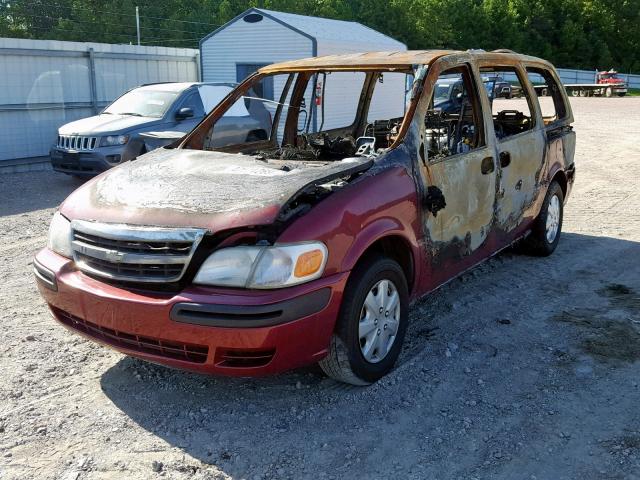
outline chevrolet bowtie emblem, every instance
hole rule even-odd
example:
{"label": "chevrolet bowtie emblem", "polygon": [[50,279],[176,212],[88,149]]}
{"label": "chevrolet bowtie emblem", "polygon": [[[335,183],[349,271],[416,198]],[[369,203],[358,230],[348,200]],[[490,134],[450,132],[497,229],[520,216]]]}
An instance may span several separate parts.
{"label": "chevrolet bowtie emblem", "polygon": [[115,263],[119,263],[123,261],[125,254],[121,252],[114,250],[110,250],[106,252],[105,251],[105,255],[107,260]]}

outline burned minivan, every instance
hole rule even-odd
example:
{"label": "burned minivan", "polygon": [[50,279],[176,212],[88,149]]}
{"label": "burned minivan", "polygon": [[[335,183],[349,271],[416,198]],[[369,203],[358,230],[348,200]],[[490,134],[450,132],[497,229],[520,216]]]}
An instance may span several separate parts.
{"label": "burned minivan", "polygon": [[[383,52],[318,57],[266,66],[238,86],[175,148],[161,148],[92,179],[69,196],[52,219],[48,245],[33,260],[39,288],[56,319],[71,330],[127,354],[158,363],[199,372],[243,376],[270,374],[314,363],[337,380],[360,385],[373,383],[394,368],[407,330],[409,304],[516,241],[534,255],[550,255],[559,243],[565,201],[573,185],[575,140],[569,103],[554,68],[546,61],[505,51],[473,51]],[[276,99],[267,102],[273,126],[265,137],[237,144],[219,120],[262,84],[274,89]],[[521,95],[513,99],[489,95],[482,78],[505,78]],[[456,87],[456,107],[439,108],[438,92]],[[329,95],[340,98],[327,109]],[[542,85],[549,96],[536,96]]]}

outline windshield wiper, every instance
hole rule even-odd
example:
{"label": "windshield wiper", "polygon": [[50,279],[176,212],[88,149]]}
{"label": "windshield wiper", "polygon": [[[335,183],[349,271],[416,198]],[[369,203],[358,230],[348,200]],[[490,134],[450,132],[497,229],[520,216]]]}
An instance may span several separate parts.
{"label": "windshield wiper", "polygon": [[120,112],[119,115],[128,115],[132,116],[143,117],[144,115],[138,113],[132,112]]}

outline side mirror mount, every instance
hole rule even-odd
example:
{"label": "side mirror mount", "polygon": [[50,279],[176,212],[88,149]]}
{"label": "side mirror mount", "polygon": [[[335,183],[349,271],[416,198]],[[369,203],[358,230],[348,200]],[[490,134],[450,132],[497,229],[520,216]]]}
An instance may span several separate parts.
{"label": "side mirror mount", "polygon": [[185,119],[194,117],[194,112],[192,108],[188,107],[184,107],[179,109],[175,116],[176,120],[180,121]]}

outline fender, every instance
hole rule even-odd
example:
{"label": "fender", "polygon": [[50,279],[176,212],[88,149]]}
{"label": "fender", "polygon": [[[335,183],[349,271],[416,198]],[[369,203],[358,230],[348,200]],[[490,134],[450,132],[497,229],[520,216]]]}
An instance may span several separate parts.
{"label": "fender", "polygon": [[412,229],[404,225],[395,218],[383,217],[375,220],[371,223],[365,226],[359,233],[344,257],[341,264],[341,271],[348,271],[352,270],[365,251],[378,241],[386,237],[396,236],[402,238],[411,248],[411,255],[413,259],[414,275],[414,284],[418,277],[421,253],[417,241],[414,236]]}

